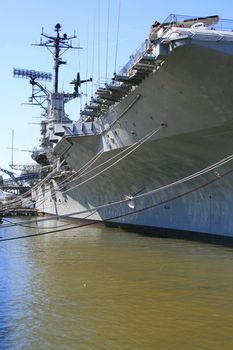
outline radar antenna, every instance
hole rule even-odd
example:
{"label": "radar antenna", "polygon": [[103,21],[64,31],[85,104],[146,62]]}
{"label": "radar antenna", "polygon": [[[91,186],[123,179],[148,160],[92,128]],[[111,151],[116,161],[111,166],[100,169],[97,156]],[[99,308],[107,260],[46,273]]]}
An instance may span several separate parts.
{"label": "radar antenna", "polygon": [[23,78],[30,79],[30,83],[32,86],[32,94],[30,98],[29,96],[29,103],[27,104],[34,105],[39,105],[44,108],[43,105],[45,101],[46,101],[49,94],[49,91],[36,80],[49,81],[49,83],[52,79],[52,75],[51,73],[41,72],[33,70],[14,68],[13,71],[13,76],[19,78]]}
{"label": "radar antenna", "polygon": [[39,46],[43,46],[47,48],[52,54],[54,58],[54,70],[55,74],[54,87],[54,92],[57,93],[58,91],[58,83],[59,69],[60,65],[65,64],[66,64],[66,61],[62,60],[62,55],[69,49],[82,49],[81,47],[77,47],[72,45],[72,39],[78,38],[77,37],[76,35],[70,36],[69,36],[65,33],[62,35],[60,34],[62,26],[58,23],[56,23],[54,31],[56,32],[56,36],[53,36],[45,34],[43,29],[42,27],[42,31],[41,36],[47,39],[48,40],[43,41],[42,38],[39,44],[34,44],[32,45]]}

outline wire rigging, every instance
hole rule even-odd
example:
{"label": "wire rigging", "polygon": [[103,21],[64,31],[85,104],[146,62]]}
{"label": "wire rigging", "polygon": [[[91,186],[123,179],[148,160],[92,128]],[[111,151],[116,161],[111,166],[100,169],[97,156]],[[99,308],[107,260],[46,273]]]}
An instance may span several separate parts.
{"label": "wire rigging", "polygon": [[100,13],[100,0],[98,2],[98,87],[100,84],[100,18],[101,20]]}
{"label": "wire rigging", "polygon": [[94,70],[95,54],[95,26],[96,26],[95,22],[95,18],[94,16],[93,25],[93,32],[92,49],[92,78],[91,93],[91,97],[93,97],[94,93]]}
{"label": "wire rigging", "polygon": [[119,32],[120,20],[121,4],[121,0],[119,0],[118,14],[117,27],[116,45],[115,52],[115,57],[114,70],[115,75],[116,73],[116,68],[117,62],[118,52],[119,36]]}
{"label": "wire rigging", "polygon": [[[181,179],[173,182],[169,184],[155,189],[142,194],[137,194],[131,197],[134,200],[147,197],[156,193],[164,190],[168,188],[176,186],[183,183],[194,179],[215,169],[228,163],[233,160],[233,154],[229,156],[191,175]],[[71,217],[76,215],[81,215],[89,213],[86,217],[89,217],[96,212],[101,209],[107,208],[116,205],[127,203],[129,199],[125,198],[124,199],[106,204],[105,204],[92,208],[77,212],[61,215],[55,215],[51,217],[45,218],[47,219],[36,220],[33,222],[38,222],[52,220],[60,218],[67,218],[67,216]],[[222,177],[227,175],[233,171],[231,170],[225,173],[221,174],[221,177],[215,175],[215,178],[209,181],[205,184],[197,187],[187,191],[187,193],[193,192],[214,182]],[[178,198],[182,195],[178,195],[171,198],[169,200],[165,200],[162,204],[174,199]],[[139,212],[137,210],[132,212],[121,215],[125,216]],[[145,210],[151,207],[145,207],[144,210]],[[85,219],[81,217],[80,219]],[[152,205],[152,207],[154,206],[156,205]],[[0,228],[4,226],[0,226]],[[141,211],[142,209],[138,210]],[[96,221],[99,222],[99,220]],[[158,204],[159,205],[162,203]],[[109,220],[111,219],[106,219]]]}
{"label": "wire rigging", "polygon": [[[87,169],[91,167],[100,157],[104,153],[102,152],[96,155],[74,174],[71,175],[69,182],[66,178],[61,186],[56,190],[47,190],[47,195],[45,192],[43,200],[37,200],[37,205],[43,204],[47,199],[56,194],[59,190],[61,193],[65,193],[89,181],[98,176],[119,162],[137,149],[142,145],[154,135],[161,130],[162,126],[159,127],[146,135],[131,145],[122,150],[121,152],[111,157],[105,161],[91,169],[87,171]],[[67,189],[63,190],[68,184],[78,180],[80,178],[85,176],[90,173],[115,159],[115,158],[119,158],[119,159],[102,170],[89,178]],[[81,172],[80,169],[84,169]],[[50,180],[52,182],[52,176]],[[44,182],[40,184],[42,185]],[[38,183],[36,186],[38,187]],[[121,158],[118,157],[121,156]]]}
{"label": "wire rigging", "polygon": [[[78,50],[78,70],[80,73],[81,69],[81,61],[80,54],[80,50]],[[80,97],[79,95],[80,103],[80,113],[82,110],[82,87],[80,83]],[[78,46],[80,47],[80,42]]]}
{"label": "wire rigging", "polygon": [[109,25],[110,9],[110,0],[108,0],[108,4],[107,17],[107,25],[106,42],[106,59],[105,76],[105,83],[107,83],[108,71],[108,59],[109,43]]}
{"label": "wire rigging", "polygon": [[88,70],[89,66],[88,68],[89,62],[89,24],[88,22],[87,29],[87,42],[86,59],[86,81],[85,85],[86,89],[85,100],[86,105],[87,105],[88,97]]}
{"label": "wire rigging", "polygon": [[[173,201],[177,199],[185,196],[200,189],[205,187],[210,184],[219,180],[218,176],[216,178],[210,181],[208,181],[204,184],[196,187],[183,193],[165,200],[158,202],[160,203],[155,203],[146,207],[143,207],[132,212],[129,212],[122,214],[110,217],[104,220],[103,223],[110,221],[115,220],[142,212],[167,203]],[[28,235],[11,237],[7,238],[2,238],[1,237],[0,242],[17,240],[22,239],[34,237],[47,235],[56,233],[66,231],[73,229],[85,227],[89,226],[94,225],[101,222],[98,220],[92,220],[94,221],[84,223],[79,225],[68,228],[64,228],[53,231],[41,232],[33,234]],[[233,172],[233,169],[232,169],[222,174],[222,177],[228,175]]]}

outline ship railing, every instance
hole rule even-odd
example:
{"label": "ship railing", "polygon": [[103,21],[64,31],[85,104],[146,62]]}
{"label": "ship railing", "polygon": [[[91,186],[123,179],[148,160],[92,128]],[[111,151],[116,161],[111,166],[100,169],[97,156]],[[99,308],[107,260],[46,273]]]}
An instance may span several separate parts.
{"label": "ship railing", "polygon": [[[173,27],[183,27],[183,23],[187,23],[189,28],[194,24],[202,21],[207,21],[207,28],[212,30],[221,31],[228,31],[233,32],[233,20],[229,19],[221,19],[217,16],[211,16],[203,18],[204,17],[182,15],[174,14],[170,14],[163,22],[159,23],[155,29],[151,28],[151,34],[153,31],[157,32],[161,29],[163,29],[163,36]],[[119,76],[127,76],[134,65],[138,61],[145,55],[149,55],[148,50],[150,47],[150,40],[146,39],[137,49],[130,57],[129,61],[124,65],[118,73]],[[159,44],[161,41],[161,37],[156,40],[154,44]]]}
{"label": "ship railing", "polygon": [[149,49],[149,41],[147,38],[136,50],[133,54],[130,55],[130,58],[128,62],[123,67],[119,72],[118,75],[122,75],[123,76],[128,74],[128,73],[135,64],[137,62],[146,54],[147,54],[147,50]]}
{"label": "ship railing", "polygon": [[[229,40],[233,41],[233,33],[229,33],[229,32],[222,33],[222,31],[214,30],[212,29],[208,30],[198,29],[200,30],[195,29],[195,30],[187,28],[179,28],[173,27],[169,32],[164,35],[163,34],[162,41],[164,43],[169,42],[169,40],[176,40],[189,38],[198,40],[219,41],[223,39]],[[175,33],[178,36],[174,36]]]}
{"label": "ship railing", "polygon": [[[225,19],[219,18],[216,14],[216,16],[203,17],[197,16],[191,16],[175,14],[171,14],[161,23],[160,27],[162,27],[166,26],[171,27],[182,26],[182,23],[188,23],[190,28],[193,24],[207,20],[208,24],[207,25],[210,29],[222,31],[233,31],[233,20],[231,19]],[[211,22],[211,18],[212,20],[212,25]]]}

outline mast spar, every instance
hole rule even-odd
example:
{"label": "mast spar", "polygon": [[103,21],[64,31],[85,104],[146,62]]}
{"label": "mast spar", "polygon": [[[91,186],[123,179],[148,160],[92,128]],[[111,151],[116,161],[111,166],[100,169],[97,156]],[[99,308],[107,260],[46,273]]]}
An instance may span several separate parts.
{"label": "mast spar", "polygon": [[65,33],[62,35],[60,34],[62,26],[58,23],[56,23],[54,31],[56,32],[56,36],[51,36],[44,33],[43,28],[41,35],[48,40],[44,41],[41,40],[40,44],[34,44],[32,45],[38,46],[42,46],[47,47],[52,54],[54,58],[54,71],[55,75],[54,80],[54,92],[56,93],[58,92],[59,76],[59,69],[60,65],[65,64],[66,64],[66,61],[62,60],[62,54],[69,49],[83,49],[80,47],[76,47],[72,45],[72,39],[74,39],[78,37],[76,35],[70,36],[69,36]]}
{"label": "mast spar", "polygon": [[[32,86],[32,95],[29,99],[29,104],[36,105],[40,105],[44,110],[43,116],[45,119],[41,121],[41,140],[40,149],[33,151],[32,158],[39,164],[46,166],[53,163],[55,158],[52,151],[54,145],[65,132],[64,126],[68,124],[72,124],[72,120],[68,116],[65,111],[65,104],[71,100],[80,97],[79,86],[85,82],[92,81],[92,79],[84,80],[80,80],[80,74],[77,72],[77,78],[69,83],[74,85],[74,93],[69,93],[59,92],[59,67],[67,62],[62,59],[62,55],[69,49],[81,49],[81,47],[72,45],[72,39],[76,39],[77,35],[70,36],[61,33],[61,26],[58,22],[54,28],[56,35],[51,35],[45,34],[42,27],[41,39],[39,44],[32,44],[35,46],[41,46],[46,47],[53,56],[54,64],[54,89],[52,92],[37,81],[40,80],[51,81],[53,76],[49,73],[41,72],[33,70],[14,68],[13,72],[15,77],[28,78],[30,83]],[[58,129],[60,130],[59,132],[55,131]]]}

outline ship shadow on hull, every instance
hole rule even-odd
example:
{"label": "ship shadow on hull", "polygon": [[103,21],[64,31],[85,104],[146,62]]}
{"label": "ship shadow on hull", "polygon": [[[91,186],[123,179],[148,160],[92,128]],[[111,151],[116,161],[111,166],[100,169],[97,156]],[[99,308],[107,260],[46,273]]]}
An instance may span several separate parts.
{"label": "ship shadow on hull", "polygon": [[189,241],[193,241],[210,244],[221,245],[229,247],[233,247],[233,237],[219,235],[188,231],[165,228],[154,227],[138,225],[126,224],[122,224],[111,222],[106,222],[105,220],[104,225],[107,227],[115,228],[117,227],[122,229],[127,232],[135,233],[144,236],[159,238],[176,239],[180,239]]}

